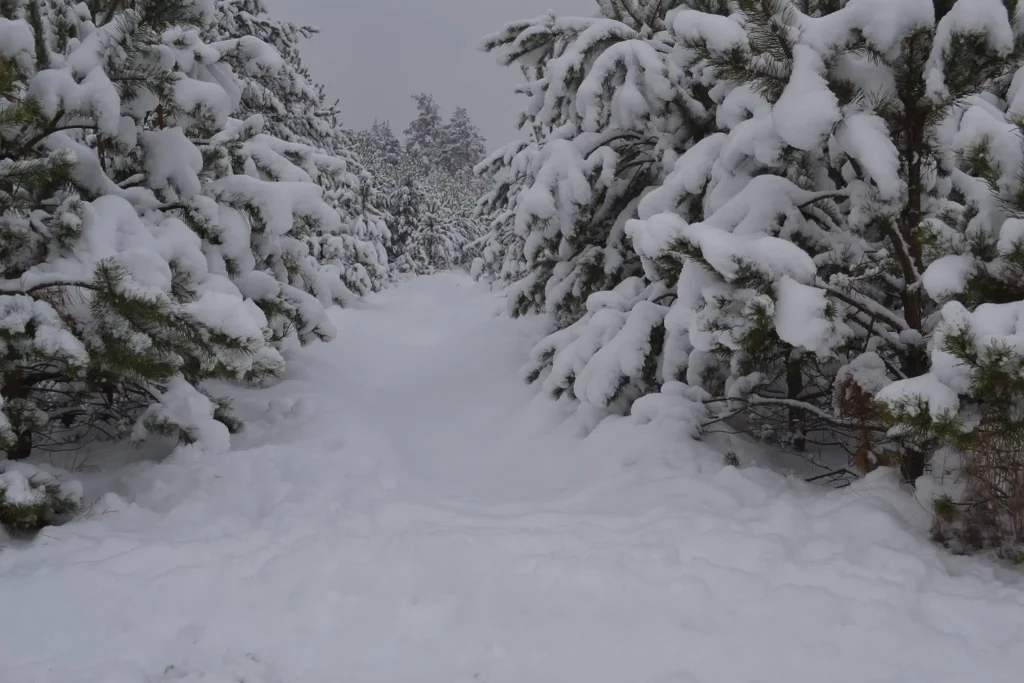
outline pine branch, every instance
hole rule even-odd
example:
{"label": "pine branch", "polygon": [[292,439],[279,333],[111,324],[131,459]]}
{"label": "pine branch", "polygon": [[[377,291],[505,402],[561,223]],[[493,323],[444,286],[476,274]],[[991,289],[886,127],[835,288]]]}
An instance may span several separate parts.
{"label": "pine branch", "polygon": [[781,398],[772,398],[754,394],[748,398],[738,397],[723,397],[704,400],[704,404],[737,402],[751,406],[776,406],[805,411],[824,421],[838,426],[850,428],[865,428],[873,431],[884,432],[888,431],[887,427],[880,426],[876,427],[866,426],[856,421],[843,419],[826,412],[814,404],[795,399]]}
{"label": "pine branch", "polygon": [[94,131],[98,130],[98,126],[94,124],[84,123],[77,123],[75,124],[57,125],[39,133],[25,143],[20,151],[20,155],[26,155],[38,144],[51,135],[60,132],[70,130],[89,130]]}
{"label": "pine branch", "polygon": [[64,108],[60,108],[41,132],[31,138],[20,146],[19,156],[25,156],[41,141],[50,135],[57,127],[61,119],[65,114]]}
{"label": "pine branch", "polygon": [[858,299],[848,295],[838,288],[817,277],[815,284],[842,301],[871,317],[877,317],[882,318],[897,329],[902,331],[911,329],[906,320],[876,302],[866,298]]}
{"label": "pine branch", "polygon": [[850,195],[849,190],[840,190],[838,191],[826,191],[815,193],[815,196],[796,205],[798,209],[803,209],[819,201],[830,199],[848,199]]}
{"label": "pine branch", "polygon": [[29,295],[45,289],[56,288],[81,288],[95,291],[99,288],[92,282],[78,281],[52,282],[39,284],[29,288],[20,287],[16,280],[9,280],[5,281],[0,281],[0,293],[6,294],[23,295]]}

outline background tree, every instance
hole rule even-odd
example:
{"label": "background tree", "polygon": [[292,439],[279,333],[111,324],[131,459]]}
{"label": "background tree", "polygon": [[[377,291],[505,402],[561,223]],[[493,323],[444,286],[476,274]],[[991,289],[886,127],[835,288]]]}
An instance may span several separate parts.
{"label": "background tree", "polygon": [[388,122],[378,122],[355,136],[360,155],[366,160],[377,183],[391,233],[387,251],[396,271],[403,273],[427,273],[470,264],[466,249],[484,233],[474,207],[485,188],[472,169],[484,154],[484,140],[465,109],[458,107],[446,124],[432,95],[414,95],[419,113],[407,130],[404,144],[396,138]]}
{"label": "background tree", "polygon": [[439,164],[444,150],[445,139],[444,122],[440,112],[440,108],[431,94],[419,93],[411,97],[416,102],[417,114],[404,132],[407,153],[419,164],[426,169],[430,169]]}
{"label": "background tree", "polygon": [[453,176],[472,177],[473,168],[487,155],[486,142],[476,125],[472,122],[466,109],[458,106],[441,131],[441,142],[438,166],[448,174]]}

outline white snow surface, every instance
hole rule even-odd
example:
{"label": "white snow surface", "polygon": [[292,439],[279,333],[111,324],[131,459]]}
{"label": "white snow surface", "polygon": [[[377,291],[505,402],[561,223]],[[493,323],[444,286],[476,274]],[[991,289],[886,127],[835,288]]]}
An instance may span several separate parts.
{"label": "white snow surface", "polygon": [[[495,316],[502,302],[465,276],[445,274],[408,282],[355,309],[331,312],[340,335],[331,343],[291,352],[286,379],[268,390],[235,391],[239,412],[251,423],[224,454],[181,449],[160,464],[138,462],[104,478],[108,491],[79,522],[45,530],[34,542],[0,550],[0,679],[5,683],[333,683],[338,681],[424,683],[908,683],[1017,682],[1024,667],[1024,587],[1020,575],[983,560],[952,557],[926,540],[928,513],[884,469],[840,492],[825,490],[757,468],[742,451],[743,468],[725,467],[720,452],[685,437],[686,427],[666,420],[640,426],[635,418],[610,418],[585,438],[564,410],[519,381],[519,367],[543,331],[541,321]],[[95,480],[86,498],[104,494]]]}

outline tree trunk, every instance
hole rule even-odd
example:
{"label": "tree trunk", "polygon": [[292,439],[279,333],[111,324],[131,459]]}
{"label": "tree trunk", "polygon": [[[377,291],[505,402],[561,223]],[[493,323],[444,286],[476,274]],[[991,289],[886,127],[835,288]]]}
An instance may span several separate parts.
{"label": "tree trunk", "polygon": [[[902,295],[905,319],[909,327],[919,333],[919,339],[905,350],[901,359],[901,370],[908,379],[927,373],[931,365],[925,349],[921,344],[924,337],[924,295],[920,280],[924,267],[921,227],[923,216],[924,183],[922,161],[926,157],[927,139],[927,123],[931,108],[922,101],[923,93],[918,90],[923,82],[923,69],[920,84],[915,79],[913,88],[905,95],[905,134],[906,146],[903,155],[907,170],[907,205],[901,216],[901,224],[897,229],[903,245],[896,245],[904,251],[902,268],[906,287]],[[924,474],[928,455],[923,450],[911,447],[904,452],[900,466],[903,479],[911,483]]]}
{"label": "tree trunk", "polygon": [[[804,388],[801,370],[801,360],[799,351],[793,350],[786,364],[787,398],[795,400],[799,400]],[[798,452],[804,452],[806,445],[805,420],[804,410],[800,408],[789,408],[789,428],[793,438],[793,448]]]}

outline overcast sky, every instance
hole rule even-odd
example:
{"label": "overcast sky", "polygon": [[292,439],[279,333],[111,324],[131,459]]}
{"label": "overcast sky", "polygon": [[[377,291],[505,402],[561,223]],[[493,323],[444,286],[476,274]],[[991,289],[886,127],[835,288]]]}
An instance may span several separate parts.
{"label": "overcast sky", "polygon": [[397,133],[405,128],[416,107],[410,96],[419,91],[432,92],[446,115],[456,106],[465,106],[493,147],[511,140],[521,99],[511,91],[522,76],[517,70],[498,66],[495,57],[477,50],[481,38],[510,21],[537,16],[551,9],[561,14],[592,14],[597,9],[594,0],[266,0],[272,12],[282,19],[319,26],[322,34],[305,44],[303,54],[314,76],[326,86],[330,94],[340,99],[346,124],[354,128],[367,128],[376,118],[390,120]]}

